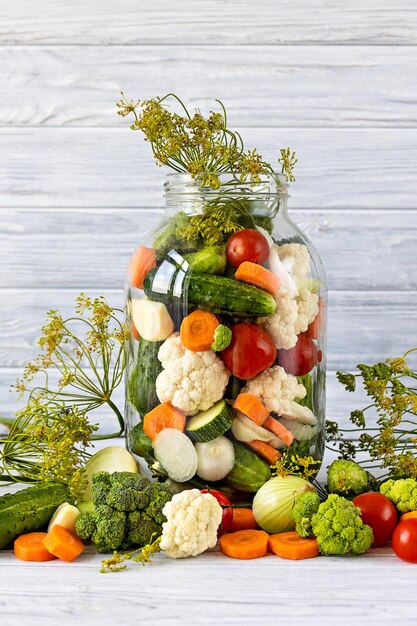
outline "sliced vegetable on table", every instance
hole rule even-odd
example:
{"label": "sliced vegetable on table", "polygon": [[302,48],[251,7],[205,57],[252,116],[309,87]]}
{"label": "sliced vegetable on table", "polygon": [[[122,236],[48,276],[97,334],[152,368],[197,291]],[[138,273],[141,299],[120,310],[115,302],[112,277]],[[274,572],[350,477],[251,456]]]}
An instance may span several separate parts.
{"label": "sliced vegetable on table", "polygon": [[297,532],[293,531],[288,531],[281,533],[275,534],[269,537],[269,549],[280,557],[292,560],[301,560],[309,558],[313,558],[319,556],[319,548],[316,539],[312,538],[304,538],[299,536]]}
{"label": "sliced vegetable on table", "polygon": [[43,542],[48,533],[45,532],[33,532],[21,535],[14,541],[14,554],[19,560],[35,562],[45,562],[53,560],[57,557],[47,550]]}
{"label": "sliced vegetable on table", "polygon": [[227,534],[221,535],[219,542],[221,551],[226,555],[232,558],[245,560],[249,560],[263,557],[267,555],[269,537],[267,533],[261,530],[246,529]]}

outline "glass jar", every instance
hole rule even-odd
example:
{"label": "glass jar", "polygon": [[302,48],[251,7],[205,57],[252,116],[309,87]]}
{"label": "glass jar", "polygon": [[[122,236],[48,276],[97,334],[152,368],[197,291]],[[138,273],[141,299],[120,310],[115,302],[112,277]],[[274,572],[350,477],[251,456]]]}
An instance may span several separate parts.
{"label": "glass jar", "polygon": [[146,235],[132,257],[126,277],[127,325],[131,332],[127,348],[126,393],[127,447],[158,478],[168,478],[186,487],[213,485],[237,496],[240,492],[255,493],[270,476],[270,466],[282,451],[289,447],[297,454],[322,459],[324,448],[326,333],[326,279],[319,255],[309,240],[287,215],[288,185],[281,174],[264,178],[257,184],[244,183],[231,176],[221,175],[219,189],[201,186],[187,174],[170,174],[165,184],[166,212],[158,227]]}

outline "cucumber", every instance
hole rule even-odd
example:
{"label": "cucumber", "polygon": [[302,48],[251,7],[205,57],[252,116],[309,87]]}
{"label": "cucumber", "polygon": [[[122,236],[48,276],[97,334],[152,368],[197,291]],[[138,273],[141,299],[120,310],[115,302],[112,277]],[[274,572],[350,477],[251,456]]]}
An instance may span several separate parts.
{"label": "cucumber", "polygon": [[313,380],[311,374],[307,374],[305,375],[297,377],[298,382],[304,386],[306,390],[306,396],[302,399],[298,399],[297,401],[300,405],[308,407],[312,411],[314,412],[313,403]]}
{"label": "cucumber", "polygon": [[35,531],[46,527],[52,516],[58,507],[68,500],[68,491],[65,485],[57,483],[44,483],[23,490],[13,494],[6,494],[0,498],[0,549],[8,548],[19,535]]}
{"label": "cucumber", "polygon": [[188,420],[186,429],[188,435],[193,441],[200,442],[207,442],[215,439],[222,435],[229,430],[233,422],[233,418],[225,401],[221,400],[209,409],[201,412]]}
{"label": "cucumber", "polygon": [[211,274],[223,274],[226,268],[226,260],[225,245],[220,246],[212,246],[204,248],[196,252],[185,254],[184,257],[188,262],[192,271]]}
{"label": "cucumber", "polygon": [[255,492],[259,490],[261,486],[271,478],[271,472],[267,463],[261,459],[258,455],[242,445],[235,442],[233,443],[235,454],[235,463],[230,473],[225,477],[224,481],[228,486],[241,491],[248,492]]}
{"label": "cucumber", "polygon": [[162,370],[162,365],[157,357],[159,349],[163,342],[150,342],[140,337],[139,342],[135,366],[130,375],[127,386],[127,394],[128,400],[133,407],[143,416],[154,408],[159,404],[159,400],[156,394],[155,385],[156,378]]}
{"label": "cucumber", "polygon": [[170,263],[170,272],[164,263],[147,273],[144,282],[144,290],[147,297],[152,300],[163,302],[168,305],[181,301],[185,301],[189,308],[199,308],[215,313],[241,317],[251,317],[268,316],[274,313],[276,308],[276,301],[270,294],[254,286],[228,278],[215,275],[192,272],[187,274],[177,266]]}
{"label": "cucumber", "polygon": [[148,436],[144,433],[143,428],[143,422],[139,422],[131,431],[129,437],[129,448],[132,453],[136,455],[145,459],[148,464],[152,464],[155,459],[154,459],[152,443]]}

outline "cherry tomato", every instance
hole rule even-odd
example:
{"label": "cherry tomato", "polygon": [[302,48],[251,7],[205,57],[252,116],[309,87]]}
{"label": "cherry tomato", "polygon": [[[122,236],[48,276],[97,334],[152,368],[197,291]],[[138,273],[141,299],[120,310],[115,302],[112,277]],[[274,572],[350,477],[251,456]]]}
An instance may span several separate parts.
{"label": "cherry tomato", "polygon": [[286,372],[298,376],[302,376],[310,372],[317,363],[319,359],[319,354],[316,346],[310,337],[308,337],[306,333],[301,333],[298,337],[297,343],[293,348],[286,350],[282,349],[278,351],[278,364],[284,368]]}
{"label": "cherry tomato", "polygon": [[234,325],[232,329],[232,339],[230,344],[222,353],[223,359],[226,366],[233,375],[241,379],[246,380],[252,378],[272,365],[275,361],[277,352],[274,342],[268,333],[261,328],[255,325],[242,322]]}
{"label": "cherry tomato", "polygon": [[353,503],[361,510],[361,518],[364,523],[372,527],[374,537],[373,546],[378,547],[384,545],[390,538],[397,524],[397,514],[396,509],[392,502],[387,497],[380,493],[376,492],[370,492],[359,495],[353,499]]}
{"label": "cherry tomato", "polygon": [[392,536],[392,547],[397,557],[405,561],[413,563],[417,563],[417,519],[407,519],[409,520],[401,521],[396,527]]}
{"label": "cherry tomato", "polygon": [[231,528],[233,520],[233,510],[231,501],[221,492],[217,490],[206,489],[202,489],[200,493],[209,493],[216,498],[223,510],[222,520],[218,532],[218,536],[225,533],[229,532]]}
{"label": "cherry tomato", "polygon": [[234,267],[238,267],[242,263],[246,261],[261,264],[267,260],[269,255],[269,245],[267,240],[263,234],[254,229],[245,229],[235,233],[229,237],[226,247],[226,254],[228,262]]}

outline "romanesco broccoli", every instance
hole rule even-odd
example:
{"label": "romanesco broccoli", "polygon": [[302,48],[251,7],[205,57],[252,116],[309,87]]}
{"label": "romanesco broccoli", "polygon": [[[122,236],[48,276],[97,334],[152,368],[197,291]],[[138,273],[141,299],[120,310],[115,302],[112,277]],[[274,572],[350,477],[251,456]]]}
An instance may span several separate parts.
{"label": "romanesco broccoli", "polygon": [[302,537],[309,537],[312,535],[311,518],[317,511],[320,505],[320,499],[315,489],[307,491],[297,498],[293,507],[292,513],[296,526],[295,531]]}
{"label": "romanesco broccoli", "polygon": [[396,506],[401,513],[417,510],[417,480],[410,478],[405,479],[389,480],[383,483],[380,487],[380,492],[391,500]]}
{"label": "romanesco broccoli", "polygon": [[213,343],[211,345],[211,349],[214,351],[219,352],[225,349],[230,345],[232,338],[232,332],[230,328],[223,324],[219,324],[215,330],[214,333]]}

